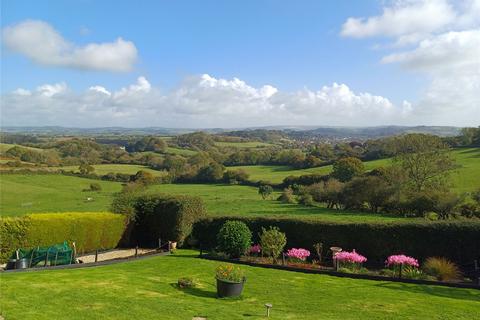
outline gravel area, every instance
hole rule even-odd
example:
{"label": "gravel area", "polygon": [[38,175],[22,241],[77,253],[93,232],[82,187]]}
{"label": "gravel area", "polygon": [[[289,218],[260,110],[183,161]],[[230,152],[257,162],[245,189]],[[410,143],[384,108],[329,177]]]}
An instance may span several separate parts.
{"label": "gravel area", "polygon": [[[131,249],[119,249],[113,250],[106,252],[99,252],[98,257],[98,261],[102,261],[115,259],[122,258],[133,257],[135,254],[135,248]],[[95,262],[95,254],[90,254],[88,255],[80,255],[76,258],[84,263],[90,263]],[[146,254],[148,253],[155,252],[155,249],[146,249],[138,248],[138,255]]]}

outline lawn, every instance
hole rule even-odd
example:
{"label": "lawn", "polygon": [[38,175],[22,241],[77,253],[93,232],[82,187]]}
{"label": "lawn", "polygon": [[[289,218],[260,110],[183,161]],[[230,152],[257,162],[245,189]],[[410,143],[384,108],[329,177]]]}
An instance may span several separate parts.
{"label": "lawn", "polygon": [[[59,175],[40,175],[2,174],[0,177],[0,211],[2,216],[9,216],[20,215],[28,213],[43,212],[87,211],[108,211],[112,200],[113,193],[121,190],[121,183],[87,179],[83,178]],[[82,190],[89,188],[90,183],[99,183],[103,189],[99,192],[83,192]],[[88,196],[93,200],[87,201]]]}
{"label": "lawn", "polygon": [[[456,149],[452,151],[452,155],[456,160],[459,167],[452,171],[451,176],[454,190],[458,192],[466,192],[474,190],[480,187],[480,148],[465,148],[461,149]],[[319,174],[326,174],[330,173],[332,169],[332,165],[306,169],[296,169],[286,166],[262,165],[257,166],[242,166],[228,167],[228,169],[243,169],[250,174],[250,180],[255,181],[263,180],[275,183],[280,183],[286,177],[290,175],[297,176],[314,173]],[[364,162],[366,170],[371,170],[380,166],[385,166],[390,163],[391,159],[382,159]]]}
{"label": "lawn", "polygon": [[[315,275],[243,266],[247,279],[243,295],[238,299],[216,299],[214,271],[219,262],[197,259],[195,251],[179,250],[176,255],[150,258],[107,266],[79,269],[0,274],[2,285],[0,312],[5,319],[173,319],[191,319],[195,316],[202,316],[208,319],[265,319],[265,302],[273,305],[270,319],[432,319],[453,320],[478,318],[480,303],[480,290],[465,289],[341,278],[324,275]],[[176,286],[177,279],[186,276],[194,277],[198,283],[197,288],[180,290]]]}
{"label": "lawn", "polygon": [[[151,173],[156,176],[162,176],[167,174],[166,171],[161,171],[152,169],[146,166],[139,165],[125,164],[98,164],[93,166],[95,169],[94,173],[98,175],[104,175],[112,172],[115,173],[119,173],[133,175],[137,173],[138,171],[142,170]],[[68,166],[60,168],[64,170],[78,172],[78,166]]]}

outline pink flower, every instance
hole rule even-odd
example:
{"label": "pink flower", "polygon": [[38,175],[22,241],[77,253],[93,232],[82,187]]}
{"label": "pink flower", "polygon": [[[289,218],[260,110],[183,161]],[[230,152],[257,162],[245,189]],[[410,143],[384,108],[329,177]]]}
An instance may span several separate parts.
{"label": "pink flower", "polygon": [[335,257],[336,260],[341,262],[354,263],[362,263],[367,261],[367,258],[357,253],[356,253],[355,249],[351,252],[343,251],[336,254]]}
{"label": "pink flower", "polygon": [[249,253],[252,254],[257,254],[261,252],[261,246],[258,244],[251,246],[249,250]]}
{"label": "pink flower", "polygon": [[387,266],[398,265],[409,265],[415,267],[419,267],[419,265],[418,260],[408,256],[402,255],[390,255],[385,262]]}
{"label": "pink flower", "polygon": [[298,259],[303,261],[306,260],[307,257],[310,256],[310,251],[302,248],[293,248],[288,250],[286,255],[289,257]]}

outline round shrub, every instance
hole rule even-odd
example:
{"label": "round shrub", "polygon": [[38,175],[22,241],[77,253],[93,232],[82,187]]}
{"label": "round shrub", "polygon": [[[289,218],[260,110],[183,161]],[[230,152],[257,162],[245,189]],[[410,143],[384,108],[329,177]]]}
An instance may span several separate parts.
{"label": "round shrub", "polygon": [[250,248],[251,242],[252,234],[250,230],[246,224],[240,221],[226,221],[221,228],[217,236],[217,240],[220,250],[224,252],[230,256],[235,258],[239,257],[243,254]]}

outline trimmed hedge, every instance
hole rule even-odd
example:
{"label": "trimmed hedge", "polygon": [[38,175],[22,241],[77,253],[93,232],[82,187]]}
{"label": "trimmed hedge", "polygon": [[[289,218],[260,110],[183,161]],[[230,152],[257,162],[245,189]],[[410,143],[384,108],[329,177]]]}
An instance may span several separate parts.
{"label": "trimmed hedge", "polygon": [[0,261],[5,262],[17,248],[29,248],[39,246],[49,246],[54,244],[61,243],[66,240],[70,243],[75,242],[78,253],[89,252],[98,249],[106,249],[115,248],[119,242],[125,229],[125,217],[118,214],[103,212],[70,212],[66,213],[56,213],[32,214],[21,217],[0,219],[0,237],[1,241],[0,250]]}
{"label": "trimmed hedge", "polygon": [[175,196],[163,194],[151,194],[149,195],[141,195],[135,198],[132,202],[135,216],[130,236],[130,244],[151,247],[157,246],[159,237],[163,241],[176,241],[180,247],[190,234],[194,223],[199,219],[205,217],[205,210],[203,202],[200,197],[182,196]]}
{"label": "trimmed hedge", "polygon": [[425,221],[419,222],[371,223],[349,223],[327,222],[289,218],[278,218],[218,217],[213,217],[200,220],[196,223],[192,234],[198,241],[202,249],[211,249],[217,247],[216,236],[220,228],[226,220],[237,220],[245,222],[253,232],[254,242],[258,243],[258,235],[263,227],[276,226],[287,235],[287,248],[300,247],[311,250],[314,243],[323,242],[325,249],[333,246],[339,246],[347,250],[355,249],[367,257],[372,264],[383,265],[386,258],[391,254],[404,253],[424,261],[427,257],[438,256],[445,257],[462,265],[471,264],[473,260],[480,258],[480,221],[443,221],[433,222]]}

